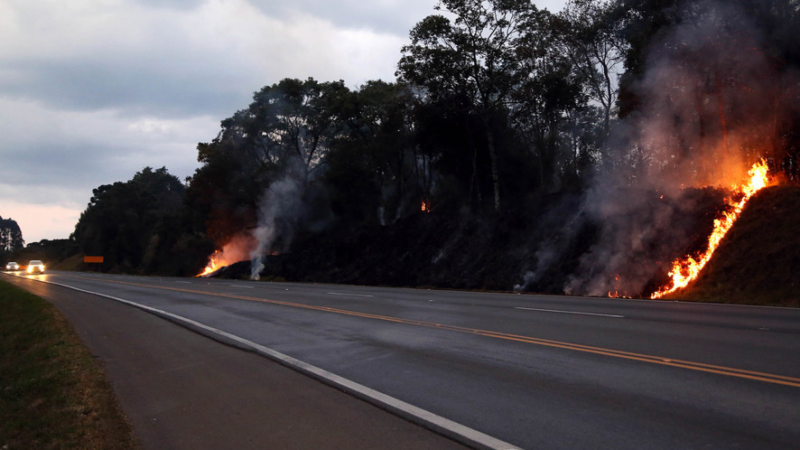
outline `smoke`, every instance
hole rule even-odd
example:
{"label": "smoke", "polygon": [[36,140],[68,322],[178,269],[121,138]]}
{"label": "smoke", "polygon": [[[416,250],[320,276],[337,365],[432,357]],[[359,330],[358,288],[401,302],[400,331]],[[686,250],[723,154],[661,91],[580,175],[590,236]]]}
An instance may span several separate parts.
{"label": "smoke", "polygon": [[227,264],[242,261],[249,259],[250,248],[251,250],[256,244],[252,235],[245,233],[241,233],[236,235],[227,243],[222,248],[218,255],[218,260]]}
{"label": "smoke", "polygon": [[628,137],[631,152],[640,154],[640,165],[661,188],[715,185],[727,186],[740,180],[752,164],[761,157],[773,158],[776,123],[783,115],[781,100],[787,93],[789,75],[777,72],[761,32],[737,3],[698,2],[694,7],[685,7],[682,21],[652,47],[647,59],[647,69],[640,81],[632,87],[642,106],[636,116],[627,118],[638,135]]}
{"label": "smoke", "polygon": [[[571,258],[570,254],[586,222],[584,207],[572,195],[562,199],[556,207],[542,208],[547,212],[542,216],[538,217],[539,229],[548,231],[546,235],[532,238],[538,243],[534,256],[535,266],[533,270],[526,270],[522,278],[522,282],[514,286],[514,291],[524,291],[534,289],[541,291],[550,291],[544,282],[548,275],[552,273],[553,266]],[[563,217],[570,218],[565,222]]]}
{"label": "smoke", "polygon": [[304,210],[303,196],[305,191],[304,185],[293,177],[288,175],[283,178],[271,184],[259,203],[258,216],[258,225],[251,233],[256,242],[249,255],[251,260],[251,279],[258,280],[265,267],[263,258],[270,253],[287,249],[293,238],[299,220]]}
{"label": "smoke", "polygon": [[[616,152],[612,158],[615,170],[596,180],[583,201],[586,218],[599,225],[598,239],[579,258],[579,265],[567,279],[563,289],[566,294],[603,296],[613,292],[623,295],[640,295],[648,289],[658,271],[669,265],[669,254],[692,246],[696,237],[691,234],[700,227],[696,212],[713,208],[722,197],[721,192],[699,189],[706,186],[728,187],[742,181],[748,168],[761,157],[773,162],[778,128],[785,113],[782,99],[796,94],[797,79],[791,71],[777,71],[761,31],[736,3],[690,2],[677,25],[650,46],[645,74],[629,88],[640,106],[635,112],[616,124],[608,145]],[[536,281],[557,253],[545,247],[537,252],[538,268],[525,274],[523,287]]]}
{"label": "smoke", "polygon": [[557,249],[551,246],[545,246],[545,247],[537,251],[534,256],[537,261],[535,271],[528,271],[524,274],[522,283],[514,285],[514,291],[524,291],[539,281],[550,266],[550,264],[554,262],[560,254]]}
{"label": "smoke", "polygon": [[611,294],[625,296],[639,296],[654,287],[649,285],[660,268],[664,269],[675,256],[675,251],[690,247],[697,237],[693,233],[711,222],[713,218],[704,213],[709,210],[721,206],[723,199],[722,191],[714,189],[685,189],[674,194],[662,193],[654,188],[605,188],[592,189],[585,197],[584,208],[586,219],[599,228],[597,239],[579,258],[577,267],[565,282],[564,289],[565,294],[602,296]]}

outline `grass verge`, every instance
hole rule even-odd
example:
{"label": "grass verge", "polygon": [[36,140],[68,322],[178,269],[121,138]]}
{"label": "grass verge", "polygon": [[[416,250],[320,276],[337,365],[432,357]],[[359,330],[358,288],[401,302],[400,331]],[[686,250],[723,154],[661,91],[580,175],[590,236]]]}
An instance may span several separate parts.
{"label": "grass verge", "polygon": [[102,369],[79,339],[63,316],[48,302],[6,282],[0,281],[0,450],[26,449],[101,449],[118,450],[138,448],[130,426],[120,408]]}

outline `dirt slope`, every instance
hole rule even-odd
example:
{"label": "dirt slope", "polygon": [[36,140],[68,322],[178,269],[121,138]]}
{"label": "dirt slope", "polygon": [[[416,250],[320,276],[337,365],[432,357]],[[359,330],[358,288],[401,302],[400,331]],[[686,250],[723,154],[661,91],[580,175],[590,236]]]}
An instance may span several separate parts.
{"label": "dirt slope", "polygon": [[779,186],[765,189],[751,199],[744,211],[696,282],[685,289],[673,294],[668,298],[731,303],[780,305],[800,307],[800,186]]}

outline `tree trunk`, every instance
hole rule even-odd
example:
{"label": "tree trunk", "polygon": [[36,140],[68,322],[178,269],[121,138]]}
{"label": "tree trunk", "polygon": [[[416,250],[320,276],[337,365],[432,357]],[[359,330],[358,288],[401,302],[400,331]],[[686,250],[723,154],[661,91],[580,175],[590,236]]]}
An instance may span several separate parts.
{"label": "tree trunk", "polygon": [[706,132],[706,124],[702,106],[703,106],[703,98],[701,83],[698,83],[695,90],[695,107],[698,118],[699,128],[698,152],[700,159],[700,175],[702,183],[707,183],[709,176],[709,168],[706,155],[704,154],[705,150]]}
{"label": "tree trunk", "polygon": [[[715,77],[716,91],[718,102],[718,112],[722,134],[723,146],[723,161],[726,161],[730,157],[727,139],[727,127],[724,108],[724,102],[721,81],[719,73],[715,71]],[[724,171],[724,163],[722,166]]]}
{"label": "tree trunk", "polygon": [[499,213],[501,209],[500,188],[499,183],[499,175],[497,163],[497,157],[493,134],[488,121],[484,116],[483,120],[487,135],[487,143],[490,156],[494,198],[494,209],[496,213]]}
{"label": "tree trunk", "polygon": [[477,157],[478,159],[478,149],[474,142],[472,135],[469,131],[470,129],[468,120],[465,119],[465,129],[467,132],[468,141],[473,152],[472,159],[472,172],[470,180],[469,198],[470,208],[473,208],[473,197],[475,197],[474,211],[480,210],[482,203],[482,195],[477,176],[478,170]]}

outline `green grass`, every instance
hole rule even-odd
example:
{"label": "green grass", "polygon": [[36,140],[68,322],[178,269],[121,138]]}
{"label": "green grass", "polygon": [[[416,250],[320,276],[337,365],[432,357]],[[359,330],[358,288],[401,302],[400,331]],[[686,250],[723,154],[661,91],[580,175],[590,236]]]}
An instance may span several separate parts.
{"label": "green grass", "polygon": [[74,333],[70,325],[52,305],[40,298],[0,280],[0,450],[26,449],[102,449],[117,450],[137,448],[133,434],[100,367]]}

